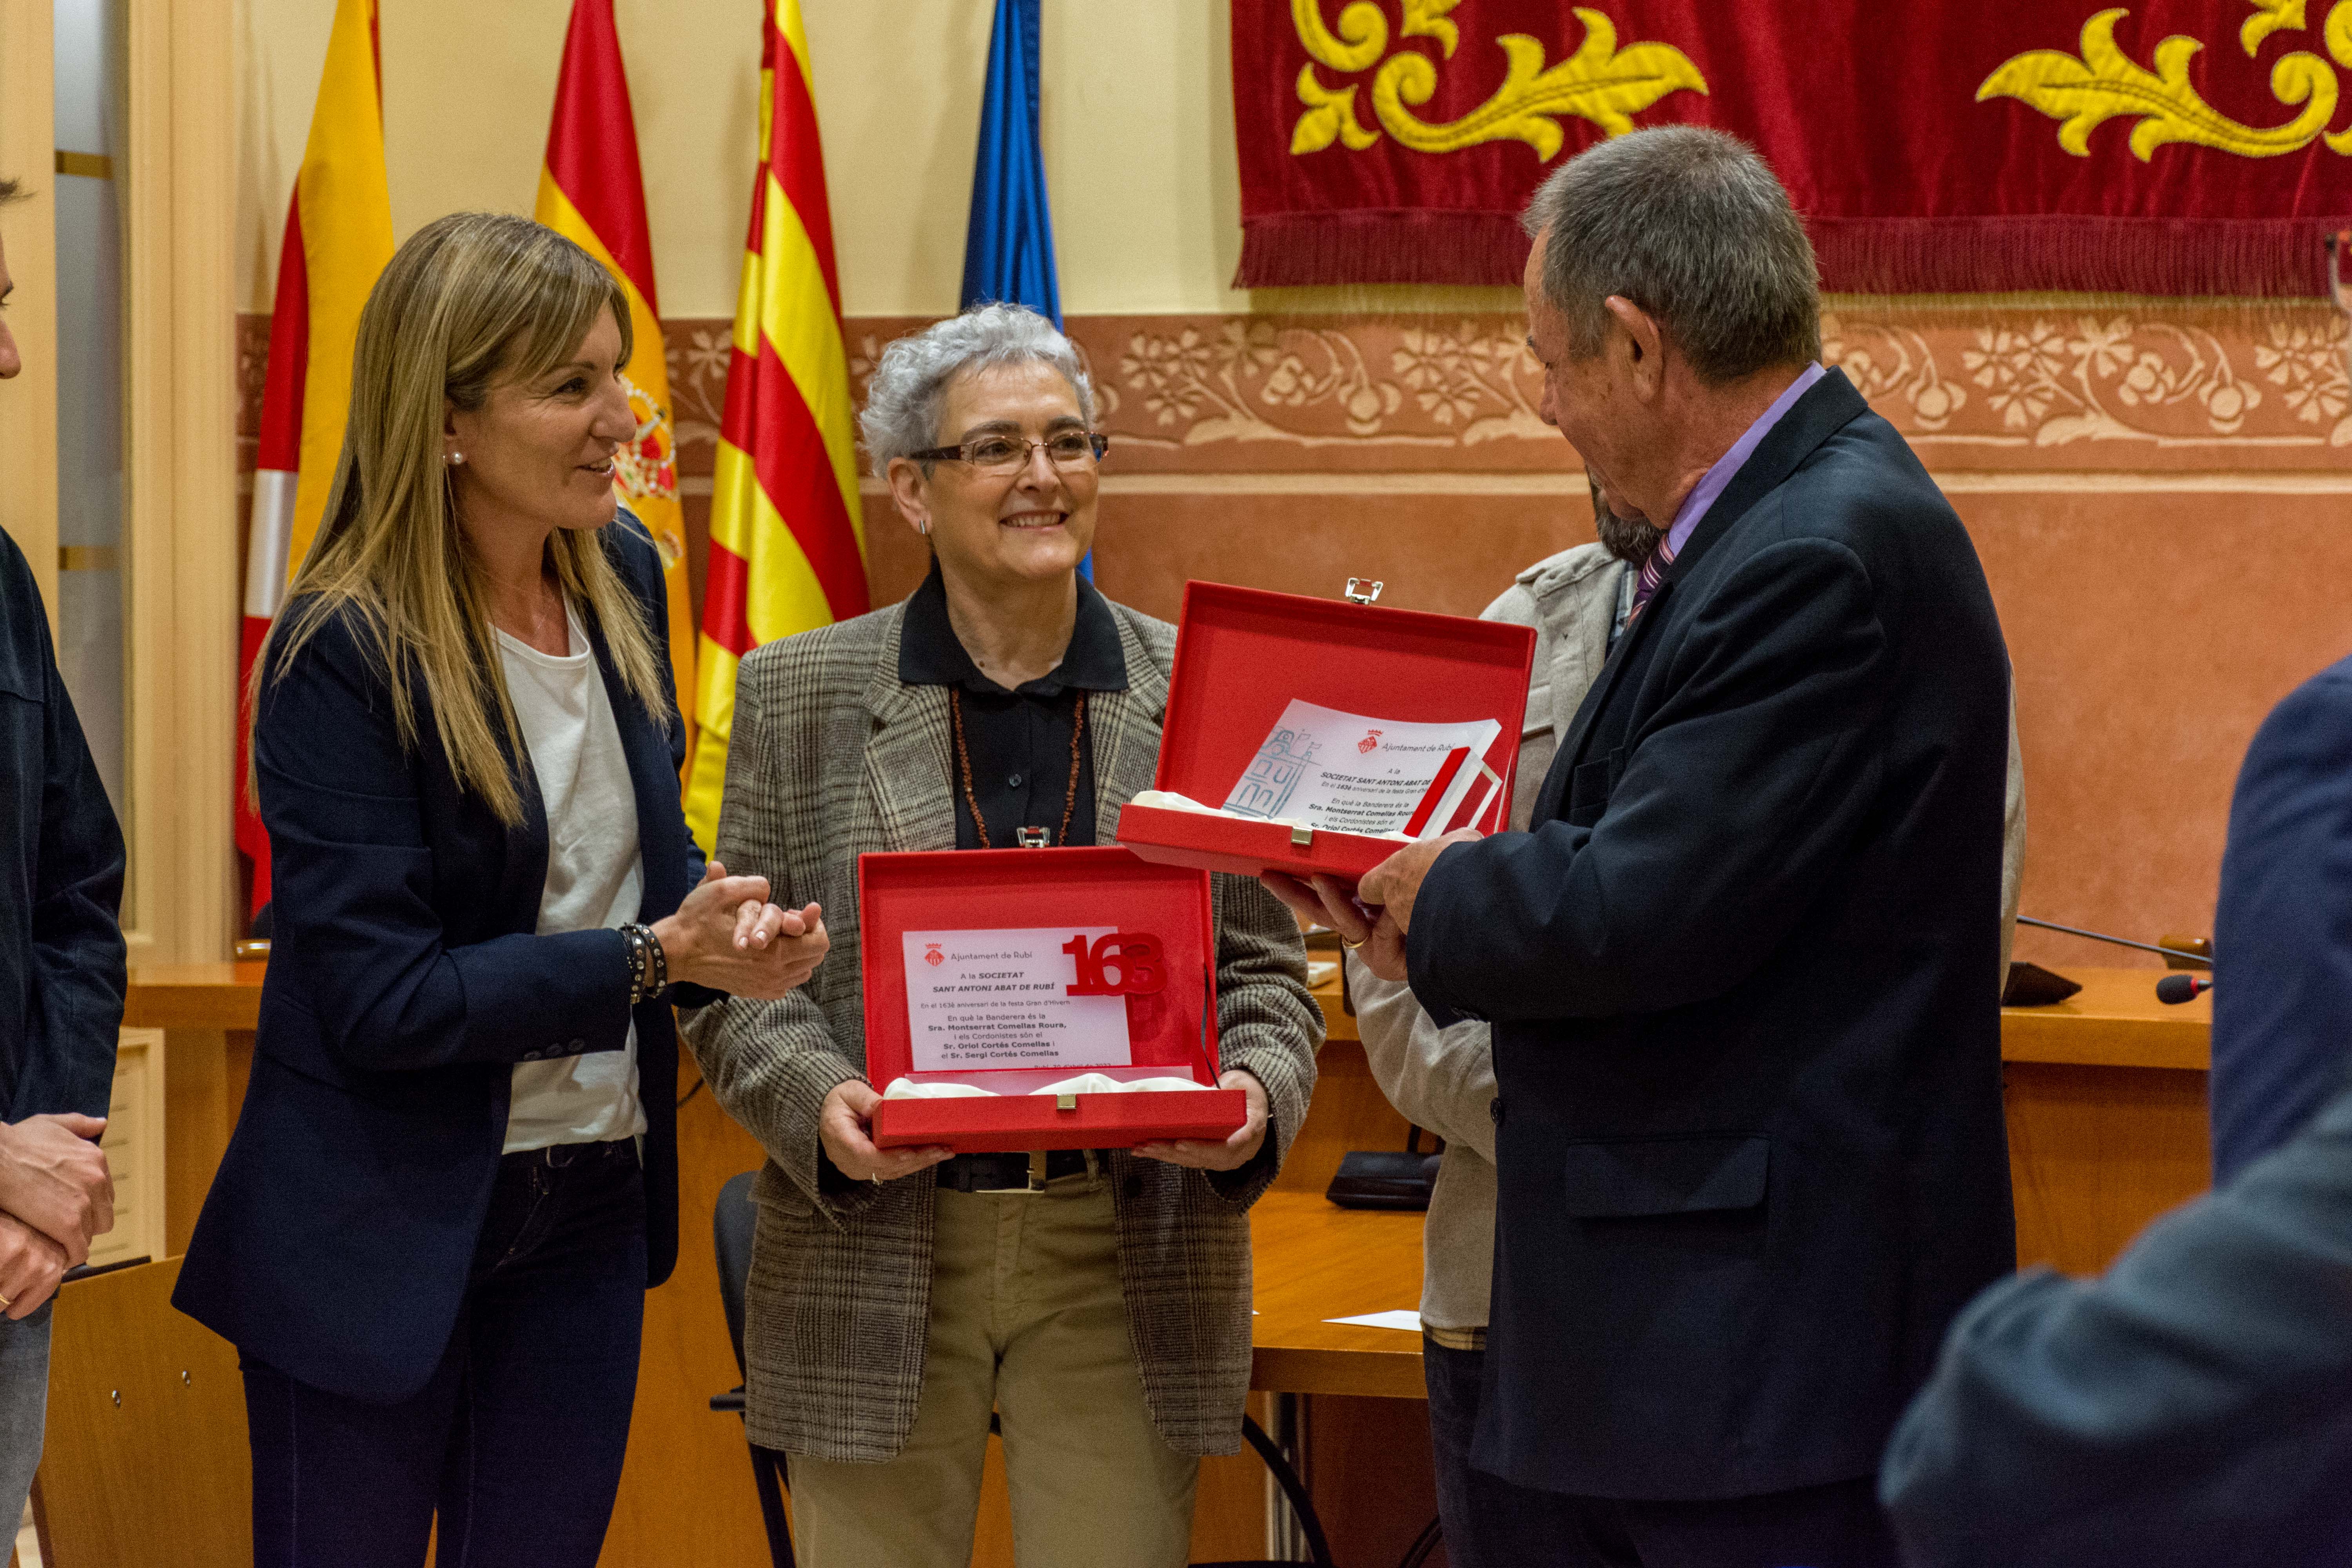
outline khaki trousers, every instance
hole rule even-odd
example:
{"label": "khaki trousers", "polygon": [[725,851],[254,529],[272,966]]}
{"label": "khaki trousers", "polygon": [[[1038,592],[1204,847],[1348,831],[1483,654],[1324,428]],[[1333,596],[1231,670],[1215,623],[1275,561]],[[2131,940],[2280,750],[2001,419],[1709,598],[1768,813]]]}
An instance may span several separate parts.
{"label": "khaki trousers", "polygon": [[805,1568],[969,1568],[992,1409],[1000,1416],[1018,1568],[1179,1568],[1187,1562],[1199,1459],[1173,1452],[1152,1426],[1131,1347],[1116,1255],[1113,1201],[1106,1175],[1064,1177],[1037,1195],[938,1193],[935,1260],[924,1379],[916,1422],[904,1450],[886,1464],[855,1464],[790,1456],[791,1517],[797,1557]]}

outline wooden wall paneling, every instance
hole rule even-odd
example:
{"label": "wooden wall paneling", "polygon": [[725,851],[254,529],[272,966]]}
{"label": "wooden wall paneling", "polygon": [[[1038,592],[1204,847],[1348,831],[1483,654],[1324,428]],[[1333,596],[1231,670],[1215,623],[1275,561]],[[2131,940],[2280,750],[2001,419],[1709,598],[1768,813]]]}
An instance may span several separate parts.
{"label": "wooden wall paneling", "polygon": [[[1270,1475],[1255,1452],[1245,1446],[1237,1455],[1208,1457],[1202,1460],[1197,1492],[1193,1533],[1189,1557],[1192,1562],[1226,1562],[1261,1557],[1266,1553],[1269,1499],[1274,1486]],[[1270,1432],[1274,1427],[1271,1395],[1253,1394],[1248,1402],[1249,1413]]]}
{"label": "wooden wall paneling", "polygon": [[236,180],[232,7],[228,0],[145,0],[128,8],[127,154],[118,175],[125,184],[127,680],[129,889],[123,912],[135,962],[225,959],[233,930],[232,783],[240,568],[236,513],[236,389],[232,240]]}
{"label": "wooden wall paneling", "polygon": [[2156,1216],[2202,1194],[2210,1184],[2210,1163],[2206,1073],[2184,1069],[2118,1068],[2009,1061],[2002,1071],[2021,1268],[2043,1263],[2077,1276],[2098,1273]]}
{"label": "wooden wall paneling", "polygon": [[0,411],[5,411],[12,438],[8,482],[0,488],[0,524],[26,554],[55,626],[58,604],[58,529],[57,289],[54,185],[54,0],[0,0],[0,177],[22,181],[26,198],[0,211],[0,233],[5,233],[6,261],[16,289],[5,318],[24,361],[19,375],[0,385]]}
{"label": "wooden wall paneling", "polygon": [[100,1267],[142,1257],[153,1260],[167,1257],[165,1188],[164,1031],[153,1028],[124,1028],[120,1037],[106,1130],[101,1140],[114,1184],[115,1228],[91,1245],[89,1263]]}
{"label": "wooden wall paneling", "polygon": [[[163,1032],[163,1102],[168,1131],[160,1141],[163,1172],[163,1235],[167,1256],[184,1253],[240,1110],[253,1048],[251,1032],[173,1027]],[[232,1039],[239,1060],[232,1068]]]}
{"label": "wooden wall paneling", "polygon": [[[1354,1564],[1397,1563],[1438,1510],[1425,1401],[1318,1394],[1305,1401],[1306,1479],[1337,1563]],[[1431,1560],[1441,1566],[1448,1560],[1442,1552]]]}

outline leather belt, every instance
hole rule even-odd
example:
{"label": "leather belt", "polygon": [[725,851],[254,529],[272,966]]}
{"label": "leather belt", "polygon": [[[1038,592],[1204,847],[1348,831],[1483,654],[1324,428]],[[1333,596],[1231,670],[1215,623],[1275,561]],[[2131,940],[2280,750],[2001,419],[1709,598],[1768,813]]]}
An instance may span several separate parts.
{"label": "leather belt", "polygon": [[1033,1194],[1044,1191],[1045,1183],[1087,1173],[1087,1150],[1059,1150],[1044,1152],[959,1154],[937,1166],[939,1186],[971,1194]]}

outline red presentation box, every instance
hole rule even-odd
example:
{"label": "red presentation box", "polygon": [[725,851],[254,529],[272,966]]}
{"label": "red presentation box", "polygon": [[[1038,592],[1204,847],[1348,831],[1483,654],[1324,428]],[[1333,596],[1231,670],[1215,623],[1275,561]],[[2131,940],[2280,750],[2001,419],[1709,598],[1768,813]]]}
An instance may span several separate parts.
{"label": "red presentation box", "polygon": [[[1194,581],[1185,590],[1155,786],[1212,807],[1222,805],[1292,700],[1400,722],[1452,723],[1495,720],[1502,726],[1485,760],[1501,783],[1478,807],[1475,826],[1490,832],[1503,823],[1520,739],[1536,638],[1533,628],[1505,623],[1394,609]],[[1304,878],[1319,871],[1351,885],[1402,846],[1392,839],[1129,804],[1119,814],[1117,840],[1148,860],[1253,876],[1270,868]]]}
{"label": "red presentation box", "polygon": [[[874,1110],[872,1137],[882,1146],[946,1145],[962,1153],[1127,1146],[1167,1139],[1223,1140],[1247,1121],[1244,1093],[1217,1089],[1214,934],[1209,879],[1199,871],[1146,863],[1122,848],[1106,847],[860,855],[859,881],[867,1076],[881,1089],[901,1076],[1006,1088],[992,1097],[884,1100]],[[1159,942],[1165,983],[1151,994],[1125,995],[1131,1063],[913,1072],[904,938],[908,931],[1033,929],[1063,924],[1150,935]],[[1093,1070],[1142,1076],[1139,1068],[1206,1085],[1202,1092],[1082,1093],[1059,1097],[1025,1092],[1035,1084]]]}

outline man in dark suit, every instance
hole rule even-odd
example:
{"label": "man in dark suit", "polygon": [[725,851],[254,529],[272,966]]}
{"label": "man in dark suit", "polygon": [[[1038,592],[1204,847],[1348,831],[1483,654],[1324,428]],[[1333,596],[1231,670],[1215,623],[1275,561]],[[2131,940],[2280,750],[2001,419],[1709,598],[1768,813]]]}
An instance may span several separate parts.
{"label": "man in dark suit", "polygon": [[1611,489],[1668,532],[1643,575],[1633,616],[1559,751],[1525,832],[1410,847],[1363,879],[1371,924],[1325,887],[1333,921],[1377,973],[1405,978],[1435,1021],[1491,1020],[1497,1084],[1498,1240],[1475,1465],[1556,1501],[1558,1563],[1834,1568],[1893,1561],[1872,1482],[1885,1440],[1958,1307],[2014,1263],[1993,977],[2000,958],[2009,669],[1994,609],[1969,536],[1912,453],[1821,353],[1811,246],[1779,183],[1749,148],[1716,132],[1674,126],[1601,142],[1549,177],[1528,208],[1530,345],[1547,371],[1542,410]]}
{"label": "man in dark suit", "polygon": [[[0,1540],[16,1527],[43,1443],[52,1296],[67,1268],[87,1262],[92,1239],[113,1226],[112,1178],[98,1142],[109,1107],[126,980],[125,944],[117,923],[125,868],[124,845],[55,658],[47,612],[30,566],[14,541],[0,534]],[[0,381],[17,375],[21,358],[5,323],[0,321]],[[16,181],[0,181],[0,206],[18,199]],[[0,300],[13,289],[4,253],[0,253]]]}
{"label": "man in dark suit", "polygon": [[2214,1177],[2217,1186],[2292,1137],[2352,1079],[2352,658],[2319,673],[2286,698],[2263,722],[2244,760],[2233,795],[2215,921],[2216,975],[2210,1089]]}

